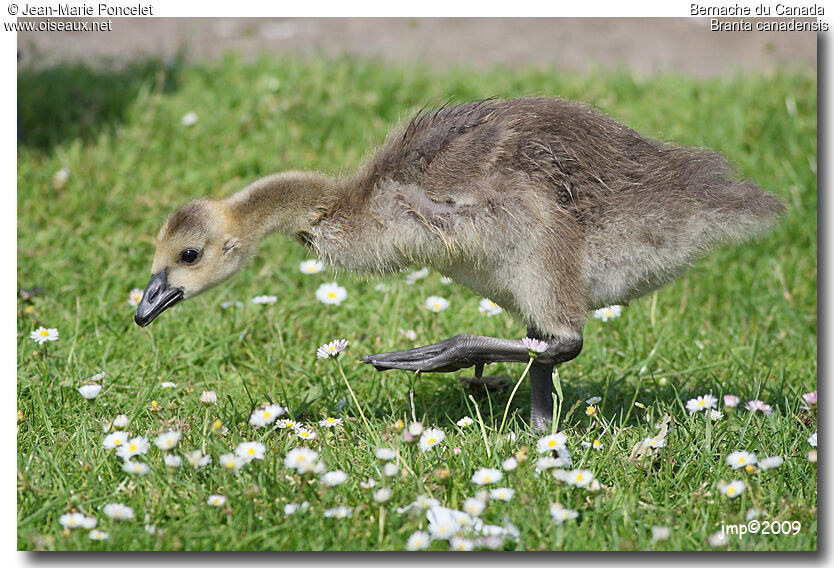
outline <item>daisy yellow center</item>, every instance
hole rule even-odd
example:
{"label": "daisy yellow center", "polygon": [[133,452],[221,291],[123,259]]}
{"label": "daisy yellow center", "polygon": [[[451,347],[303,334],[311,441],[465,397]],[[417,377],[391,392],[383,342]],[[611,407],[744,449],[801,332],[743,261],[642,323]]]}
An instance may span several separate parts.
{"label": "daisy yellow center", "polygon": [[756,470],[754,466],[750,465],[747,465],[745,469],[746,469],[747,472],[751,474],[755,473]]}
{"label": "daisy yellow center", "polygon": [[704,406],[705,402],[704,400],[699,400],[698,399],[697,404],[699,407]]}
{"label": "daisy yellow center", "polygon": [[331,417],[330,417],[325,420],[329,423],[334,423],[335,421],[335,419]]}
{"label": "daisy yellow center", "polygon": [[485,476],[484,479],[485,482],[489,482],[491,481],[491,477],[489,476]]}
{"label": "daisy yellow center", "polygon": [[305,438],[309,436],[309,433],[307,432],[302,432],[299,434],[301,437],[305,437]]}
{"label": "daisy yellow center", "polygon": [[301,455],[299,455],[296,459],[296,461],[300,463],[301,462],[305,461],[305,457]]}
{"label": "daisy yellow center", "polygon": [[130,444],[129,446],[129,450],[132,452],[136,451],[138,449],[136,445],[134,444]]}
{"label": "daisy yellow center", "polygon": [[734,494],[736,491],[736,489],[732,486],[727,489],[727,494],[730,495]]}
{"label": "daisy yellow center", "polygon": [[596,447],[598,447],[602,445],[600,441],[596,439],[593,442],[593,446]]}
{"label": "daisy yellow center", "polygon": [[228,468],[234,468],[235,464],[234,461],[230,460],[231,461],[227,461],[226,466]]}
{"label": "daisy yellow center", "polygon": [[738,461],[740,463],[745,463],[745,458],[743,456],[739,456]]}
{"label": "daisy yellow center", "polygon": [[313,266],[309,266],[308,268],[308,272],[313,272],[315,271],[315,267]]}
{"label": "daisy yellow center", "polygon": [[584,476],[581,473],[576,475],[576,481],[582,481],[584,480]]}
{"label": "daisy yellow center", "polygon": [[71,526],[74,526],[76,523],[76,519],[71,517],[68,524]]}
{"label": "daisy yellow center", "polygon": [[429,438],[427,441],[428,444],[432,444],[436,443],[436,438],[432,437],[433,438]]}
{"label": "daisy yellow center", "polygon": [[267,411],[265,411],[264,414],[264,418],[268,418],[272,415]]}
{"label": "daisy yellow center", "polygon": [[255,449],[254,448],[250,448],[247,453],[250,455],[253,455],[255,453]]}
{"label": "daisy yellow center", "polygon": [[603,313],[607,316],[611,316],[612,314],[613,313],[609,310],[607,310]]}
{"label": "daisy yellow center", "polygon": [[336,296],[336,294],[335,293],[331,291],[332,292],[328,292],[328,297],[331,298],[335,298]]}
{"label": "daisy yellow center", "polygon": [[40,332],[40,336],[45,337],[49,335],[49,332],[47,330],[43,330]]}
{"label": "daisy yellow center", "polygon": [[335,350],[335,346],[329,346],[328,349],[329,351],[333,351]]}
{"label": "daisy yellow center", "polygon": [[436,310],[440,310],[440,306],[437,302],[436,304],[435,302],[434,307]]}
{"label": "daisy yellow center", "polygon": [[552,447],[556,446],[556,442],[555,440],[551,440],[548,442],[548,446],[551,447]]}
{"label": "daisy yellow center", "polygon": [[122,443],[123,442],[119,439],[116,439],[112,442],[117,445],[118,445]]}

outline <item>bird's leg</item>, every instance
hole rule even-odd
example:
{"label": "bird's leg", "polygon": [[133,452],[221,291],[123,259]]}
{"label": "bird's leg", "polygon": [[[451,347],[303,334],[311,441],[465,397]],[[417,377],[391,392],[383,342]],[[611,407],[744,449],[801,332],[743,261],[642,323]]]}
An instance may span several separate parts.
{"label": "bird's leg", "polygon": [[[429,372],[450,372],[477,365],[499,362],[529,362],[528,350],[520,340],[514,340],[472,335],[458,335],[434,344],[402,351],[365,356],[360,360],[373,365],[379,370],[396,369]],[[574,335],[560,336],[545,338],[549,345],[546,351],[537,357],[536,365],[554,365],[574,358],[582,349],[582,336],[578,333]]]}
{"label": "bird's leg", "polygon": [[[530,389],[530,426],[535,431],[546,431],[552,422],[553,410],[553,388],[552,377],[554,364],[544,363],[537,358],[531,366],[529,371]],[[552,339],[542,335],[532,328],[528,328],[528,337],[548,341]]]}

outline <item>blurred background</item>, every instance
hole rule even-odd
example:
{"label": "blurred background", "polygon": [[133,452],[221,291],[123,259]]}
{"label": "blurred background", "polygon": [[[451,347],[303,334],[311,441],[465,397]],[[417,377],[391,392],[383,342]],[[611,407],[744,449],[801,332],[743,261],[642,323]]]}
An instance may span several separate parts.
{"label": "blurred background", "polygon": [[182,55],[194,60],[219,57],[230,51],[251,56],[261,54],[339,57],[343,55],[371,57],[394,63],[422,64],[432,67],[468,66],[484,68],[496,65],[552,66],[571,71],[591,72],[598,69],[627,69],[636,73],[672,72],[704,77],[740,72],[772,71],[778,68],[816,69],[816,35],[812,33],[740,33],[710,32],[707,18],[672,19],[658,18],[567,18],[417,18],[413,19],[375,18],[283,18],[245,19],[217,18],[183,19],[152,18],[115,18],[112,33],[18,32],[18,44],[24,64],[48,65],[60,61],[122,61],[143,57],[173,58]]}

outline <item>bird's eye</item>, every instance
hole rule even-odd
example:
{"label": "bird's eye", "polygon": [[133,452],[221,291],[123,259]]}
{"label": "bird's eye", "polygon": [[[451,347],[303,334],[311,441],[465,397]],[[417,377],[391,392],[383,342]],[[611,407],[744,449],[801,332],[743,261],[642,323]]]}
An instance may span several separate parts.
{"label": "bird's eye", "polygon": [[180,261],[186,264],[192,264],[197,261],[199,255],[199,251],[192,249],[187,249],[181,252]]}

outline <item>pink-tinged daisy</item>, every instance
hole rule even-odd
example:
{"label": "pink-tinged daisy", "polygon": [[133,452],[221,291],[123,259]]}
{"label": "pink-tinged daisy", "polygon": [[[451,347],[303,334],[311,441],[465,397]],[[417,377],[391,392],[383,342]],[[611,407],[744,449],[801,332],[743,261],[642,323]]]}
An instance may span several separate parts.
{"label": "pink-tinged daisy", "polygon": [[199,398],[199,402],[205,406],[216,405],[218,399],[217,395],[215,391],[210,390],[208,391],[202,391],[202,392]]}
{"label": "pink-tinged daisy", "polygon": [[552,434],[543,437],[537,441],[537,451],[541,454],[551,451],[556,451],[566,446],[567,438],[565,434],[561,432]]}
{"label": "pink-tinged daisy", "polygon": [[803,400],[810,406],[817,406],[817,391],[813,391],[811,392],[807,392],[802,395]]}
{"label": "pink-tinged daisy", "polygon": [[441,443],[445,439],[445,434],[441,429],[433,428],[427,428],[422,434],[419,443],[420,449],[424,452]]}
{"label": "pink-tinged daisy", "polygon": [[691,414],[709,409],[715,408],[717,404],[717,398],[709,394],[708,394],[689,400],[686,404],[686,408],[689,412]]}
{"label": "pink-tinged daisy", "polygon": [[548,347],[548,343],[542,340],[526,337],[521,340],[523,345],[528,351],[529,356],[534,358],[540,355],[546,351]]}
{"label": "pink-tinged daisy", "polygon": [[325,359],[329,357],[336,357],[346,350],[346,349],[349,344],[349,340],[343,339],[339,339],[323,345],[318,348],[316,353],[318,359]]}
{"label": "pink-tinged daisy", "polygon": [[142,289],[134,288],[129,292],[128,303],[132,306],[136,307],[141,301],[144,293]]}
{"label": "pink-tinged daisy", "polygon": [[322,284],[318,289],[315,294],[318,300],[323,303],[333,305],[338,305],[347,298],[347,292],[345,288],[340,286],[335,282]]}
{"label": "pink-tinged daisy", "polygon": [[123,458],[126,462],[135,456],[147,453],[150,447],[149,441],[145,438],[141,436],[137,436],[126,441],[117,448],[116,455]]}
{"label": "pink-tinged daisy", "polygon": [[424,307],[430,311],[435,312],[439,312],[444,310],[448,308],[450,304],[448,300],[442,297],[436,296],[431,296],[426,299],[424,303]]}
{"label": "pink-tinged daisy", "polygon": [[498,304],[487,298],[482,298],[479,305],[479,312],[484,314],[490,317],[497,315],[503,312],[503,309]]}
{"label": "pink-tinged daisy", "polygon": [[758,411],[768,415],[772,414],[772,410],[770,405],[765,403],[760,400],[752,400],[748,401],[746,405],[747,409],[754,413]]}
{"label": "pink-tinged daisy", "polygon": [[92,400],[96,398],[99,394],[102,388],[101,384],[86,384],[78,387],[78,391],[84,398],[88,400]]}
{"label": "pink-tinged daisy", "polygon": [[266,447],[263,443],[256,441],[250,441],[248,442],[243,442],[238,445],[235,451],[236,454],[243,459],[248,462],[256,459],[260,460],[264,459]]}
{"label": "pink-tinged daisy", "polygon": [[737,469],[745,467],[749,465],[755,465],[757,462],[757,456],[753,453],[742,451],[734,451],[727,456],[726,463],[734,469]]}
{"label": "pink-tinged daisy", "polygon": [[744,482],[740,480],[734,480],[728,483],[723,482],[719,482],[718,487],[722,494],[730,498],[735,498],[742,494],[745,490],[746,486]]}
{"label": "pink-tinged daisy", "polygon": [[730,409],[736,408],[740,401],[739,397],[735,395],[728,394],[723,396],[723,400],[725,408]]}
{"label": "pink-tinged daisy", "polygon": [[481,468],[472,475],[471,481],[477,485],[483,485],[500,482],[503,477],[503,473],[499,470],[490,468]]}
{"label": "pink-tinged daisy", "polygon": [[59,331],[55,328],[48,328],[40,327],[30,333],[30,338],[39,344],[43,344],[47,341],[57,341],[59,338]]}
{"label": "pink-tinged daisy", "polygon": [[620,316],[622,311],[622,306],[618,305],[613,305],[598,309],[593,311],[593,317],[604,322],[610,321],[609,320]]}
{"label": "pink-tinged daisy", "polygon": [[321,261],[314,259],[304,260],[299,266],[299,271],[305,274],[315,274],[320,272],[324,269],[324,265]]}

